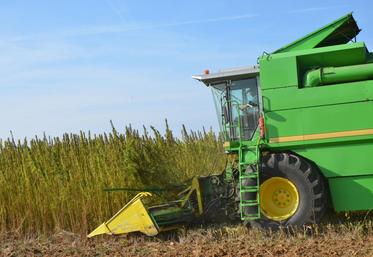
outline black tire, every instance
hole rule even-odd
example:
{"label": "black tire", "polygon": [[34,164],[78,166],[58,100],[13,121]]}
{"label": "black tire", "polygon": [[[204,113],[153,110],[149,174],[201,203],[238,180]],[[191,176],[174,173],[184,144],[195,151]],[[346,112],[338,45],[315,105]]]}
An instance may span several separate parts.
{"label": "black tire", "polygon": [[[312,164],[308,161],[296,155],[289,153],[272,153],[263,157],[261,170],[260,173],[260,184],[272,177],[281,177],[289,180],[296,186],[299,196],[299,204],[297,209],[293,215],[285,220],[277,221],[267,218],[262,212],[261,219],[250,222],[251,226],[256,227],[276,230],[282,227],[302,227],[307,224],[315,224],[319,223],[327,208],[327,192],[325,182],[316,166]],[[265,199],[260,199],[261,201],[265,201]]]}

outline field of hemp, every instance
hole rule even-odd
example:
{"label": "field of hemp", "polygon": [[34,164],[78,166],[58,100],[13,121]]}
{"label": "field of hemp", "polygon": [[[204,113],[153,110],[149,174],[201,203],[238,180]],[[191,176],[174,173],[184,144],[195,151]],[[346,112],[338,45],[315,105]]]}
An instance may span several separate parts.
{"label": "field of hemp", "polygon": [[[66,134],[59,138],[35,138],[30,140],[18,141],[11,138],[0,142],[0,232],[15,231],[21,234],[48,234],[63,230],[70,231],[84,235],[91,229],[113,214],[135,195],[137,191],[127,191],[105,192],[104,188],[128,188],[132,189],[153,188],[158,188],[179,183],[188,179],[195,175],[221,171],[225,163],[225,159],[219,138],[212,132],[188,132],[184,126],[181,132],[181,138],[176,138],[168,127],[164,135],[154,128],[150,127],[150,132],[145,128],[140,132],[127,126],[122,134],[112,126],[112,130],[109,134],[93,135],[82,132],[78,134]],[[167,193],[162,193],[160,199],[165,197]]]}

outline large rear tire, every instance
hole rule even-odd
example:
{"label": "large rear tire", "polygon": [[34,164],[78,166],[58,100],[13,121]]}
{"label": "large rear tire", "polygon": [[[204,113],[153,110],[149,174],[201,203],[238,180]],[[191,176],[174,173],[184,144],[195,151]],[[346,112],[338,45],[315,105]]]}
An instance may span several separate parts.
{"label": "large rear tire", "polygon": [[301,227],[307,224],[319,223],[327,207],[327,192],[324,179],[321,175],[317,167],[305,159],[290,153],[271,153],[263,158],[260,174],[260,195],[261,219],[249,222],[254,227],[264,228],[276,230],[282,227]]}

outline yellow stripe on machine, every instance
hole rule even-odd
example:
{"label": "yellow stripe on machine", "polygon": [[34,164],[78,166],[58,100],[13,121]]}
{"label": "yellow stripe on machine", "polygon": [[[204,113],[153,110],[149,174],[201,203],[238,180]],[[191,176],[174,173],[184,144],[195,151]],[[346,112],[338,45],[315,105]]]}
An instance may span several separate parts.
{"label": "yellow stripe on machine", "polygon": [[146,192],[142,192],[138,194],[109,220],[105,222],[98,227],[87,236],[90,238],[97,235],[104,234],[121,234],[133,232],[138,231],[143,233],[149,236],[153,236],[158,234],[159,230],[157,226],[153,221],[143,203],[141,199],[142,197],[151,196],[151,193]]}
{"label": "yellow stripe on machine", "polygon": [[269,143],[280,143],[298,141],[314,140],[323,139],[328,139],[341,137],[356,136],[373,135],[373,129],[365,129],[363,130],[355,130],[349,131],[333,132],[327,133],[311,134],[295,136],[287,136],[283,137],[271,138],[269,139]]}

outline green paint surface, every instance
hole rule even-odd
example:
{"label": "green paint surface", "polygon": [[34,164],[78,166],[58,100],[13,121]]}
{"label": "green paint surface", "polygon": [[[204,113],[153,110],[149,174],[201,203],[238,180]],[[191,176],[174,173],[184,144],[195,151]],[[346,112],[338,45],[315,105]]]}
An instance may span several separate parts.
{"label": "green paint surface", "polygon": [[372,209],[373,199],[373,175],[368,176],[344,177],[329,179],[329,183],[331,194],[332,201],[335,211],[352,211],[365,210]]}

